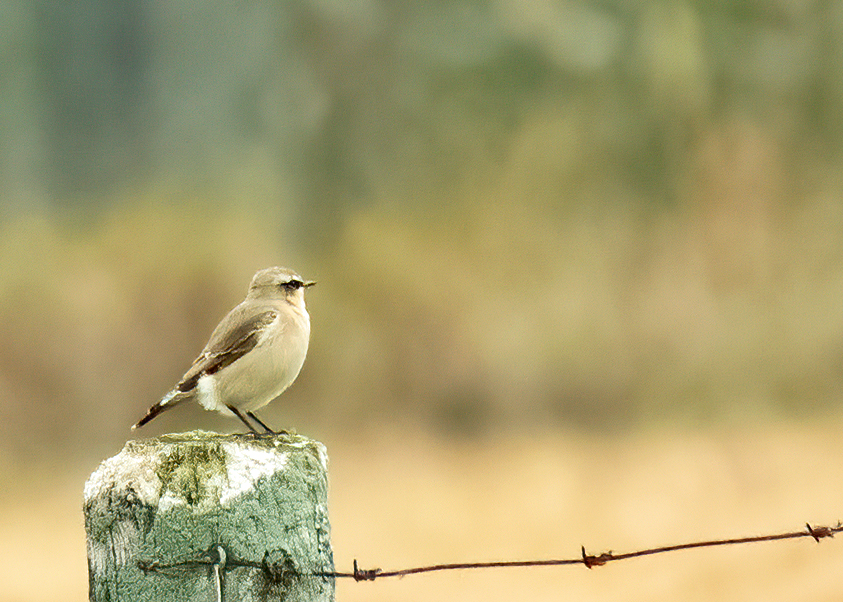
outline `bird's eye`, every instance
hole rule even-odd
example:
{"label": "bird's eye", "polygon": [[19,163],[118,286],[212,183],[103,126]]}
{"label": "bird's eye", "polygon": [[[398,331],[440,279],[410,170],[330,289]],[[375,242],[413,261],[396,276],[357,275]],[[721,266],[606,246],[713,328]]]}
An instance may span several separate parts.
{"label": "bird's eye", "polygon": [[285,290],[290,291],[296,290],[302,287],[303,283],[298,280],[292,280],[288,282],[282,283],[282,286]]}

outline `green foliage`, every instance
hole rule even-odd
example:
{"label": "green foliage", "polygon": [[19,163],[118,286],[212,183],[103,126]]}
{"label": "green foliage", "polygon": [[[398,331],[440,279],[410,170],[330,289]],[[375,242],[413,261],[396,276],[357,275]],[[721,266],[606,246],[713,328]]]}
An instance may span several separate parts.
{"label": "green foliage", "polygon": [[103,11],[99,1],[4,7],[14,43],[2,47],[7,96],[0,121],[9,133],[0,150],[0,194],[4,200],[0,253],[0,405],[7,412],[0,433],[9,449],[26,449],[25,425],[38,424],[57,443],[97,427],[120,433],[185,370],[218,320],[240,297],[256,268],[288,264],[321,283],[308,294],[314,324],[311,352],[298,383],[276,405],[274,424],[365,422],[380,417],[452,424],[457,429],[552,421],[611,428],[669,417],[740,420],[834,406],[841,391],[843,254],[840,180],[843,100],[843,14],[833,3],[661,2],[338,3],[250,3],[249,8],[146,2],[147,13]]}

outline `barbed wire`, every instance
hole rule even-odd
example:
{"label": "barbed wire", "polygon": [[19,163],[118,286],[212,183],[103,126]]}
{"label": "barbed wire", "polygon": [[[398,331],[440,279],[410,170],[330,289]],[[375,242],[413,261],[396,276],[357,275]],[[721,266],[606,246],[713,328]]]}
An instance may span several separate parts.
{"label": "barbed wire", "polygon": [[290,557],[276,563],[269,563],[267,554],[261,562],[239,559],[226,554],[222,545],[216,544],[202,557],[170,564],[163,564],[157,561],[138,561],[137,565],[140,570],[151,573],[176,569],[186,569],[210,565],[215,567],[219,591],[223,571],[228,567],[249,567],[262,570],[274,580],[280,580],[293,576],[305,576],[329,578],[351,578],[358,582],[444,571],[547,566],[582,565],[590,569],[610,562],[689,549],[766,542],[810,537],[818,543],[823,539],[832,537],[843,530],[843,524],[839,522],[834,526],[816,526],[806,523],[806,529],[790,532],[748,537],[691,542],[616,554],[610,551],[595,555],[588,554],[582,545],[580,557],[563,559],[455,563],[436,564],[396,570],[385,571],[379,568],[369,569],[359,569],[357,558],[353,560],[353,572],[326,571],[303,574],[296,571]]}
{"label": "barbed wire", "polygon": [[372,581],[379,578],[400,577],[417,574],[451,570],[470,570],[477,569],[572,565],[581,564],[590,569],[610,562],[688,549],[765,542],[808,537],[813,538],[818,544],[822,538],[830,538],[843,530],[843,525],[839,522],[834,526],[816,526],[806,523],[806,530],[768,535],[727,539],[720,539],[679,544],[617,554],[610,551],[595,556],[587,553],[585,547],[581,546],[581,556],[576,558],[543,560],[509,561],[440,564],[388,571],[384,571],[378,568],[372,569],[360,569],[355,558],[352,573],[336,572],[329,575],[338,578],[352,578],[356,581]]}

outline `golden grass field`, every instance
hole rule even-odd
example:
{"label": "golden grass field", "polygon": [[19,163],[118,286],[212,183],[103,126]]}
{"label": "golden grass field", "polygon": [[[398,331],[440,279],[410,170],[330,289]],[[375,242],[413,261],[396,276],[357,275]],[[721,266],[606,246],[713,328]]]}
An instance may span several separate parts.
{"label": "golden grass field", "polygon": [[[453,441],[421,432],[384,426],[326,440],[331,456],[331,511],[336,569],[350,570],[355,557],[363,568],[399,569],[431,563],[577,557],[583,544],[589,553],[618,552],[705,539],[735,537],[798,530],[806,523],[833,525],[841,516],[843,417],[809,424],[782,423],[703,431],[668,427],[636,434],[592,436],[570,432],[524,432]],[[843,541],[828,538],[819,544],[807,539],[686,551],[624,561],[589,570],[579,566],[441,573],[363,583],[339,580],[338,601],[519,600],[639,601],[682,600],[837,602],[843,595]],[[0,601],[87,600],[87,574],[80,494],[86,473],[44,476],[34,484],[20,480],[0,497]]]}

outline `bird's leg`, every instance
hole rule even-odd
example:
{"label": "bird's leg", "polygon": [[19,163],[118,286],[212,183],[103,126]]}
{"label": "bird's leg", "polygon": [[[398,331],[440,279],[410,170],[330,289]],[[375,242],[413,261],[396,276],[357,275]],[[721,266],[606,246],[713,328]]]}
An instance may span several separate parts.
{"label": "bird's leg", "polygon": [[[252,424],[248,422],[241,412],[235,407],[232,405],[225,406],[238,418],[248,427],[252,434],[258,435],[259,434]],[[251,411],[247,413],[251,415]],[[264,426],[262,422],[260,426]]]}
{"label": "bird's leg", "polygon": [[274,435],[283,434],[287,434],[286,431],[282,431],[276,432],[270,428],[252,412],[248,410],[247,415],[265,429],[265,434],[270,434]]}

